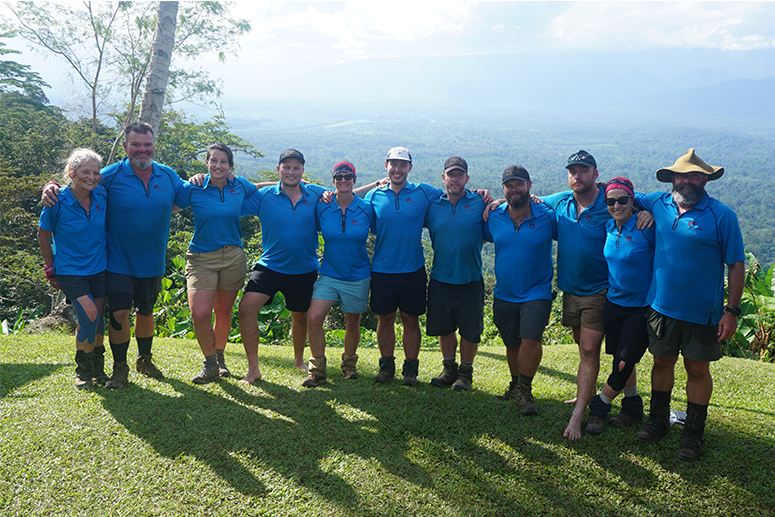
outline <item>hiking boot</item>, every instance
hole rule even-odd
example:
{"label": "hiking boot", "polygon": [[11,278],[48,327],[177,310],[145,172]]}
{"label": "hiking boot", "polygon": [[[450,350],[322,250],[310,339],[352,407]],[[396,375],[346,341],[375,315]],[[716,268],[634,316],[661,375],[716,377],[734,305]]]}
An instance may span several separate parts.
{"label": "hiking boot", "polygon": [[94,352],[87,353],[81,350],[77,350],[75,358],[76,364],[76,377],[74,386],[78,389],[91,389],[93,386],[92,378],[93,374]]}
{"label": "hiking boot", "polygon": [[531,386],[524,384],[518,384],[517,391],[517,397],[516,401],[522,415],[537,415],[539,412],[538,407],[532,394],[532,390]]}
{"label": "hiking boot", "polygon": [[469,366],[461,365],[458,370],[457,376],[451,388],[455,391],[467,391],[471,389],[472,385],[473,366]]}
{"label": "hiking boot", "polygon": [[302,382],[302,386],[310,388],[318,387],[325,383],[327,379],[327,368],[326,363],[327,359],[324,355],[323,357],[317,358],[311,357],[309,360],[309,365],[306,377]]}
{"label": "hiking boot", "polygon": [[142,354],[137,357],[136,363],[135,367],[137,372],[142,374],[150,378],[159,379],[164,377],[163,373],[156,367],[152,361],[152,354]]}
{"label": "hiking boot", "polygon": [[610,419],[609,423],[616,427],[626,427],[635,423],[641,422],[643,419],[643,401],[639,394],[635,396],[625,397],[622,401],[621,411],[619,415]]}
{"label": "hiking boot", "polygon": [[681,459],[688,461],[695,461],[701,456],[703,447],[703,438],[693,433],[687,429],[684,429],[680,443],[678,455]]}
{"label": "hiking boot", "polygon": [[205,359],[203,363],[202,371],[192,378],[192,383],[200,385],[212,382],[218,381],[220,377],[219,370],[219,366],[217,360]]}
{"label": "hiking boot", "polygon": [[592,399],[589,405],[590,411],[590,417],[586,429],[587,432],[594,435],[599,435],[603,433],[605,426],[605,421],[611,409],[611,405],[604,402],[599,394]]}
{"label": "hiking boot", "polygon": [[685,424],[679,448],[679,457],[684,460],[691,461],[697,460],[701,456],[703,447],[703,437],[707,413],[707,405],[700,405],[692,402],[688,402]]}
{"label": "hiking boot", "polygon": [[419,366],[419,359],[411,360],[405,358],[403,365],[402,371],[403,379],[402,384],[406,386],[416,386]]}
{"label": "hiking boot", "polygon": [[104,347],[99,347],[102,349],[98,351],[95,347],[94,354],[94,361],[93,366],[92,379],[93,383],[100,386],[104,386],[108,380],[108,377],[104,370]]}
{"label": "hiking boot", "polygon": [[217,357],[217,361],[219,372],[219,376],[222,378],[227,378],[231,377],[231,373],[226,364],[225,361],[224,355],[218,353]]}
{"label": "hiking boot", "polygon": [[341,358],[342,360],[341,369],[344,379],[353,380],[357,379],[358,375],[356,366],[358,359],[358,354],[348,355],[343,353]]}
{"label": "hiking boot", "polygon": [[638,431],[636,435],[636,439],[649,443],[655,443],[662,439],[670,430],[670,408],[669,408],[671,392],[652,391],[650,407],[650,415],[648,421]]}
{"label": "hiking boot", "polygon": [[605,420],[598,416],[591,415],[588,421],[586,428],[586,432],[593,435],[599,435],[603,433],[605,425]]}
{"label": "hiking boot", "polygon": [[112,374],[105,387],[109,389],[123,389],[128,382],[128,374],[129,370],[128,363],[125,361],[118,363],[114,363],[114,366]]}
{"label": "hiking boot", "polygon": [[498,400],[516,400],[518,397],[518,383],[512,380],[509,385],[504,394],[505,395],[498,396]]}
{"label": "hiking boot", "polygon": [[394,356],[389,358],[379,358],[379,373],[373,377],[374,382],[379,383],[388,383],[394,378],[395,374],[395,360]]}
{"label": "hiking boot", "polygon": [[430,384],[435,387],[447,387],[452,385],[456,381],[458,372],[458,364],[453,360],[443,360],[443,369],[440,374],[432,379]]}

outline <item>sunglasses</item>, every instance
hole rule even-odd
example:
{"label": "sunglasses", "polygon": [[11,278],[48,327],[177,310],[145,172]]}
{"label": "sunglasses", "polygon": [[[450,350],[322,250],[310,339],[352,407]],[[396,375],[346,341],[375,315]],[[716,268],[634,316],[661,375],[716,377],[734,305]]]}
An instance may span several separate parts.
{"label": "sunglasses", "polygon": [[628,196],[624,196],[617,198],[607,198],[606,197],[605,202],[607,206],[614,206],[617,201],[620,205],[625,205],[630,202],[631,196],[627,195]]}
{"label": "sunglasses", "polygon": [[337,181],[350,181],[354,178],[352,174],[338,174],[334,176],[334,180]]}

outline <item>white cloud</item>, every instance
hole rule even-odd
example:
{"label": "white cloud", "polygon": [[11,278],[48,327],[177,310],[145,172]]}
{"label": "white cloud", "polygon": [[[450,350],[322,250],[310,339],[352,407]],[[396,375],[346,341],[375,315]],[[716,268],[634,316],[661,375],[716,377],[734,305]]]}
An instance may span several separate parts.
{"label": "white cloud", "polygon": [[751,50],[775,47],[775,36],[770,22],[775,11],[772,3],[740,2],[712,2],[708,3],[682,2],[577,2],[550,22],[546,34],[560,46],[591,50],[642,50],[660,48],[711,48]]}

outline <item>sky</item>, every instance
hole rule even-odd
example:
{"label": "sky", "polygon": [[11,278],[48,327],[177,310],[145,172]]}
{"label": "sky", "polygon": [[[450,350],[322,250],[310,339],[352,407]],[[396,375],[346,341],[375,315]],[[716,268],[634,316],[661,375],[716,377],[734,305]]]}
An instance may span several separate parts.
{"label": "sky", "polygon": [[[680,48],[705,48],[746,50],[775,48],[775,2],[503,2],[370,0],[347,2],[258,2],[254,0],[233,2],[231,15],[251,21],[252,31],[241,39],[239,54],[221,63],[213,56],[204,56],[198,63],[223,81],[224,96],[247,97],[256,81],[289,80],[305,70],[360,59],[384,57],[409,57],[499,53],[590,51],[612,52]],[[50,58],[46,60],[28,50],[25,41],[11,40],[7,45],[25,53],[6,57],[31,65],[57,90],[65,83],[66,67]],[[8,10],[0,3],[0,17],[9,19]],[[401,70],[395,70],[397,80]]]}

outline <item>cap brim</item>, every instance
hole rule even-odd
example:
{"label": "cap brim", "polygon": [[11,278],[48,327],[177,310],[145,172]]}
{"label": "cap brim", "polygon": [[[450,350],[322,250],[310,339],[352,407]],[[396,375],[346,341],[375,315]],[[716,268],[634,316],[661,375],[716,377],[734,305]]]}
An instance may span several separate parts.
{"label": "cap brim", "polygon": [[707,176],[708,181],[712,181],[718,179],[723,176],[724,172],[724,168],[722,167],[717,170],[709,174],[705,171],[701,170],[685,171],[674,171],[669,168],[664,168],[657,170],[656,174],[656,178],[661,182],[668,183],[672,183],[672,175],[674,172],[678,174],[683,174],[691,172],[696,172],[704,174]]}
{"label": "cap brim", "polygon": [[450,167],[445,169],[444,172],[445,174],[453,170],[460,170],[467,174],[468,174],[467,170],[466,170],[460,166],[455,165],[455,166]]}

